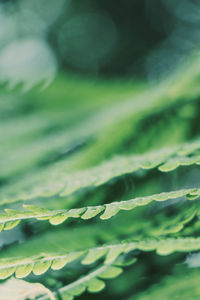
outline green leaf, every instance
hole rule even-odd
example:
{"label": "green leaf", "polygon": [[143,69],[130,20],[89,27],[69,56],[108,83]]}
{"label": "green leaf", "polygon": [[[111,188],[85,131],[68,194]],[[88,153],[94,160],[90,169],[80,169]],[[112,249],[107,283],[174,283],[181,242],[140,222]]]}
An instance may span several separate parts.
{"label": "green leaf", "polygon": [[76,260],[77,259],[84,254],[83,250],[82,252],[75,252],[70,253],[67,255],[63,257],[54,259],[53,260],[51,268],[54,270],[57,270],[63,268],[66,264]]}
{"label": "green leaf", "polygon": [[48,261],[39,261],[34,264],[33,269],[33,273],[36,275],[40,275],[44,273],[48,270],[51,265],[51,261],[49,260],[50,261],[46,260]]}
{"label": "green leaf", "polygon": [[122,272],[122,268],[121,268],[114,266],[108,266],[110,267],[104,270],[106,271],[104,271],[100,274],[97,276],[104,279],[109,279],[114,278],[121,274]]}
{"label": "green leaf", "polygon": [[[64,299],[68,299],[68,295],[72,297],[72,300],[74,296],[79,295],[85,291],[87,288],[88,292],[95,293],[100,291],[105,287],[105,283],[97,277],[101,278],[110,279],[116,277],[121,274],[122,270],[122,269],[117,267],[113,267],[109,265],[105,266],[103,266],[99,267],[93,271],[70,284],[59,289],[59,293],[62,297]],[[46,300],[50,298],[46,297],[42,300]]]}
{"label": "green leaf", "polygon": [[110,218],[117,214],[120,210],[120,206],[119,208],[118,203],[115,202],[115,203],[105,205],[106,208],[104,212],[100,217],[100,219],[105,220]]}
{"label": "green leaf", "polygon": [[175,191],[167,192],[151,195],[152,196],[140,197],[124,201],[114,202],[105,205],[91,206],[87,206],[82,208],[72,209],[63,209],[62,211],[54,210],[47,210],[42,208],[31,206],[25,206],[23,207],[28,208],[28,212],[24,211],[17,210],[13,211],[9,210],[9,214],[3,212],[0,216],[0,221],[3,223],[0,223],[1,229],[9,230],[16,226],[23,220],[27,220],[35,218],[41,220],[48,220],[53,225],[58,225],[63,223],[67,219],[71,217],[74,218],[80,218],[84,220],[93,218],[102,212],[103,212],[100,216],[100,220],[105,220],[109,219],[115,215],[121,210],[133,210],[139,206],[143,206],[147,205],[153,201],[161,202],[166,201],[170,199],[176,199],[186,196],[188,200],[194,200],[200,196],[200,189],[196,188],[194,189],[184,189]]}
{"label": "green leaf", "polygon": [[81,217],[81,218],[85,220],[90,219],[94,217],[104,210],[104,207],[102,206],[98,206],[96,207],[88,207],[86,211]]}
{"label": "green leaf", "polygon": [[108,249],[104,248],[98,248],[96,249],[91,249],[89,250],[87,255],[86,255],[82,261],[82,264],[92,264],[92,263],[97,261],[98,259],[102,257],[107,253]]}
{"label": "green leaf", "polygon": [[8,278],[10,276],[14,273],[16,268],[14,267],[9,267],[11,268],[7,267],[5,269],[1,268],[0,271],[0,278],[1,280],[4,279]]}
{"label": "green leaf", "polygon": [[23,278],[29,275],[31,272],[33,268],[33,264],[29,264],[25,265],[19,266],[16,268],[15,274],[17,278]]}
{"label": "green leaf", "polygon": [[109,251],[106,256],[105,264],[110,264],[114,262],[118,257],[118,256],[126,250],[126,246],[128,245],[120,245],[117,247],[111,247],[109,250]]}
{"label": "green leaf", "polygon": [[6,222],[4,226],[4,230],[8,230],[12,229],[17,226],[20,222],[20,220],[15,220],[17,221],[12,221]]}
{"label": "green leaf", "polygon": [[159,170],[163,172],[167,172],[175,170],[176,168],[180,166],[180,162],[175,159],[171,159],[164,164],[159,167]]}
{"label": "green leaf", "polygon": [[58,225],[63,223],[68,217],[69,216],[65,215],[61,214],[62,215],[56,215],[49,218],[49,220],[50,224],[54,225]]}
{"label": "green leaf", "polygon": [[96,278],[92,278],[88,283],[88,285],[87,289],[89,292],[94,293],[98,292],[104,289],[105,285],[105,283],[103,281]]}
{"label": "green leaf", "polygon": [[[97,166],[82,171],[74,172],[68,175],[64,172],[60,172],[59,168],[55,165],[54,173],[59,173],[59,181],[54,183],[54,185],[51,184],[51,179],[48,180],[48,173],[42,174],[40,178],[38,176],[28,179],[23,179],[17,183],[18,194],[15,190],[15,195],[13,198],[10,193],[10,188],[7,193],[5,188],[0,197],[5,199],[2,204],[24,200],[30,200],[37,197],[47,198],[54,195],[66,196],[81,189],[102,185],[116,178],[125,174],[129,174],[144,169],[144,162],[146,167],[146,162],[150,160],[152,168],[157,168],[161,171],[165,172],[173,170],[181,165],[191,165],[198,164],[200,160],[200,156],[195,154],[200,148],[200,143],[198,139],[196,141],[179,145],[169,148],[165,148],[141,155],[119,156],[102,163]],[[187,150],[187,156],[180,155],[180,151],[186,148]],[[38,186],[40,182],[42,182],[41,186]],[[37,183],[37,188],[34,187]]]}

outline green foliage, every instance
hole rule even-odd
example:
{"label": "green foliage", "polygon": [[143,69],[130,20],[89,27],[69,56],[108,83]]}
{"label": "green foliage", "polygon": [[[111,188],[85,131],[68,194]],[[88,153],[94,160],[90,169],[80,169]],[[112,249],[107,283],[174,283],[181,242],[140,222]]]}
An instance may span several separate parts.
{"label": "green foliage", "polygon": [[198,299],[200,293],[199,282],[199,270],[193,270],[189,272],[186,268],[180,268],[180,267],[170,276],[168,276],[158,284],[155,285],[151,288],[137,297],[131,297],[130,300],[132,299],[141,300],[156,299],[160,299],[161,298],[165,300],[172,299],[179,299],[184,300],[189,299],[193,300]]}
{"label": "green foliage", "polygon": [[[175,265],[182,265],[189,252],[200,251],[200,203],[199,169],[200,161],[199,111],[199,58],[197,54],[191,58],[191,64],[184,73],[180,69],[168,80],[157,86],[150,87],[146,84],[137,82],[99,81],[61,75],[44,91],[35,88],[22,96],[17,89],[8,93],[2,86],[0,98],[0,136],[1,142],[0,157],[0,194],[1,200],[0,225],[2,240],[2,247],[0,255],[0,279],[4,280],[11,276],[22,278],[32,282],[38,280],[54,293],[57,298],[59,293],[64,299],[73,299],[87,291],[93,293],[102,292],[104,298],[109,300],[112,293],[116,299],[147,299],[150,295],[152,299],[195,299],[199,292],[197,284],[198,270],[189,269],[185,263],[182,271],[172,271]],[[122,267],[125,271],[120,278],[120,284],[115,285],[115,279],[122,271]],[[104,279],[113,278],[113,286],[108,282],[106,290]],[[117,296],[117,289],[124,291]],[[183,287],[186,295],[180,295]],[[125,275],[134,274],[134,278]],[[43,296],[41,300],[50,298]]]}
{"label": "green foliage", "polygon": [[[23,220],[32,219],[43,220],[47,220],[53,225],[58,225],[64,222],[69,218],[80,218],[84,220],[88,220],[93,218],[100,214],[100,219],[105,220],[109,219],[117,214],[121,210],[129,211],[139,206],[144,206],[154,201],[161,202],[179,198],[186,196],[188,200],[193,200],[200,197],[200,189],[196,188],[191,189],[186,189],[156,194],[149,196],[142,197],[138,197],[134,199],[124,201],[114,202],[108,204],[95,206],[88,206],[81,208],[68,209],[56,210],[51,210],[39,207],[32,205],[28,205],[24,204],[25,211],[9,209],[5,209],[5,212],[0,213],[0,222],[1,230],[9,230],[13,228],[19,224]],[[200,212],[197,206],[196,215],[199,216]]]}
{"label": "green foliage", "polygon": [[73,252],[65,254],[55,253],[54,255],[45,253],[40,257],[30,257],[28,256],[24,258],[20,257],[20,259],[2,259],[0,267],[0,278],[5,279],[15,273],[17,278],[23,278],[29,275],[31,271],[36,275],[41,275],[48,271],[50,267],[54,270],[58,270],[65,267],[66,265],[75,261],[81,258],[81,263],[84,265],[89,265],[94,263],[100,259],[100,258],[104,257],[104,264],[109,265],[115,261],[120,255],[128,253],[135,250],[145,251],[156,251],[157,254],[162,255],[168,255],[174,252],[190,252],[200,250],[200,238],[161,238],[157,240],[155,239],[149,239],[141,241],[124,242],[119,244],[113,245],[104,245],[100,247],[92,248],[81,251]]}
{"label": "green foliage", "polygon": [[[62,297],[62,299],[70,300],[74,299],[75,296],[79,296],[80,295],[86,290],[91,293],[96,293],[101,291],[105,287],[105,283],[100,279],[111,279],[116,277],[121,274],[122,270],[121,268],[114,266],[110,265],[106,265],[98,268],[92,272],[76,281],[66,286],[59,289],[59,293]],[[38,299],[41,300],[46,300],[50,298],[45,296],[41,298]]]}

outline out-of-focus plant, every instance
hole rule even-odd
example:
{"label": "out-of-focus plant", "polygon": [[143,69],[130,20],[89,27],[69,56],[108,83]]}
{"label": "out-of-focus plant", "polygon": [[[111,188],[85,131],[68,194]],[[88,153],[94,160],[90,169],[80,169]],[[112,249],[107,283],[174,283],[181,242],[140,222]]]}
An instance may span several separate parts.
{"label": "out-of-focus plant", "polygon": [[200,154],[199,124],[200,106],[200,57],[195,29],[198,25],[198,3],[187,1],[178,2],[170,1],[82,1],[17,1],[3,1],[0,5],[0,26],[2,30],[0,36],[0,79],[2,83],[0,95],[0,299],[33,299],[93,299],[95,293],[95,299],[198,299],[200,292],[199,288],[200,214],[199,198],[200,194],[199,176]]}

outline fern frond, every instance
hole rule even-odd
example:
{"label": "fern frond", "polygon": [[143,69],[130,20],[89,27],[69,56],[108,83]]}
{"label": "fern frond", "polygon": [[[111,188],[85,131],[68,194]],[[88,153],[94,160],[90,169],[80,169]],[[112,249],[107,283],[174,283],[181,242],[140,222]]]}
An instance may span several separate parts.
{"label": "fern frond", "polygon": [[[59,294],[63,297],[63,299],[69,300],[73,300],[75,296],[78,296],[85,292],[86,290],[91,293],[95,293],[99,292],[103,290],[105,286],[105,282],[101,279],[112,279],[118,276],[123,272],[122,268],[111,265],[106,265],[97,268],[93,271],[74,282],[63,287],[58,290]],[[49,296],[44,296],[39,298],[39,300],[50,300]]]}
{"label": "fern frond", "polygon": [[[54,84],[41,94],[35,91],[29,97],[20,95],[20,99],[13,97],[13,101],[10,101],[9,105],[17,110],[19,105],[22,112],[27,106],[27,101],[30,106],[34,106],[34,110],[25,116],[22,114],[11,119],[6,117],[7,109],[2,103],[10,100],[0,101],[0,107],[2,115],[5,115],[5,119],[0,120],[1,145],[0,154],[2,159],[1,164],[0,177],[7,178],[16,174],[26,172],[28,168],[36,166],[44,161],[48,161],[50,156],[58,156],[69,149],[73,148],[74,144],[80,144],[95,136],[100,131],[105,127],[105,123],[108,125],[116,122],[116,118],[111,118],[112,112],[119,113],[121,106],[124,107],[124,115],[130,112],[129,107],[130,100],[118,103],[122,96],[129,98],[130,93],[132,97],[140,90],[139,85],[134,84],[132,85],[127,84],[117,87],[117,82],[112,82],[106,83],[103,81],[96,82],[91,79],[83,82],[77,77],[74,78],[70,76],[67,79],[60,76],[56,79]],[[54,98],[57,94],[58,90],[63,83],[63,78],[66,87],[59,97],[60,99],[55,104]],[[79,102],[80,96],[85,104],[83,109]],[[109,113],[105,104],[112,103]],[[74,93],[74,85],[79,85],[79,90]],[[52,132],[52,128],[57,129]],[[69,93],[71,96],[69,100]],[[134,100],[132,104],[134,107]],[[13,143],[15,144],[14,150]]]}
{"label": "fern frond", "polygon": [[[200,295],[198,279],[200,273],[193,270],[187,280],[183,276],[187,267],[197,267],[199,263],[200,239],[200,187],[198,183],[200,160],[200,127],[199,123],[200,105],[199,63],[200,57],[199,53],[184,66],[155,86],[130,80],[100,79],[84,78],[70,74],[59,75],[51,86],[43,92],[37,88],[28,93],[20,95],[17,89],[10,94],[1,87],[0,95],[0,231],[13,229],[24,221],[25,225],[11,232],[1,232],[0,245],[0,281],[12,276],[34,280],[39,276],[39,280],[54,291],[59,290],[55,297],[71,300],[86,291],[91,292],[100,292],[105,286],[103,279],[113,278],[122,272],[122,267],[138,260],[137,264],[120,282],[109,287],[109,293],[104,297],[128,298],[131,294],[135,299],[166,299],[181,298],[185,287],[187,299]],[[26,90],[38,84],[43,80],[51,80],[55,74],[57,62],[46,44],[39,40],[21,40],[8,45],[0,50],[0,82],[5,79],[9,82],[11,88],[21,82]],[[40,64],[24,64],[24,58],[35,58],[38,51],[46,58],[43,71]],[[26,50],[25,57],[21,51],[15,69],[11,66],[16,57],[16,50]],[[68,218],[72,222],[56,228],[50,225],[63,224]],[[173,265],[181,269],[176,277],[172,269]],[[72,283],[77,273],[85,275]],[[39,300],[48,300],[47,295]],[[182,166],[191,166],[187,168],[177,169]],[[157,286],[152,285],[159,279]],[[90,268],[90,274],[84,274]],[[20,210],[20,202],[24,206]],[[188,257],[183,265],[184,257]],[[51,224],[44,224],[43,220]],[[165,274],[172,274],[171,278]],[[41,76],[37,76],[38,70]],[[173,191],[175,185],[177,190]]]}
{"label": "fern frond", "polygon": [[[100,214],[100,219],[105,220],[109,219],[123,210],[127,211],[132,210],[139,206],[144,206],[151,203],[152,201],[161,202],[186,196],[188,200],[193,200],[200,197],[200,189],[196,188],[190,189],[185,189],[169,192],[165,192],[149,196],[141,197],[124,201],[114,202],[108,204],[95,206],[88,206],[80,208],[73,209],[51,210],[30,205],[23,205],[26,210],[22,211],[18,210],[7,209],[6,208],[4,212],[0,213],[0,230],[8,230],[13,228],[19,224],[23,220],[35,219],[40,220],[47,220],[53,225],[58,225],[62,223],[69,218],[80,218],[84,220],[92,219],[93,218]],[[197,215],[199,213],[197,210]]]}
{"label": "fern frond", "polygon": [[116,244],[102,246],[81,251],[67,253],[65,254],[44,254],[40,256],[36,257],[26,257],[18,259],[14,258],[0,260],[0,279],[5,279],[14,274],[14,272],[17,278],[22,278],[28,276],[32,272],[36,275],[40,275],[46,272],[51,267],[54,271],[63,268],[67,263],[72,262],[76,260],[81,258],[82,264],[88,265],[93,263],[100,259],[100,258],[105,257],[104,262],[105,265],[113,263],[121,254],[128,253],[133,250],[150,251],[156,251],[157,254],[162,255],[167,255],[171,254],[175,252],[190,252],[200,250],[200,238],[191,238],[171,238],[149,239],[141,241],[133,241]]}
{"label": "fern frond", "polygon": [[[113,179],[123,175],[132,173],[141,170],[141,169],[148,170],[156,168],[163,172],[168,172],[174,170],[180,166],[187,166],[200,163],[200,155],[195,155],[195,152],[200,149],[200,143],[199,141],[192,144],[187,144],[182,146],[172,148],[164,149],[150,153],[142,155],[124,156],[119,156],[96,167],[75,174],[67,177],[65,180],[65,185],[63,189],[60,193],[61,196],[66,196],[82,188],[86,188],[92,186],[98,186],[106,183]],[[187,151],[186,155],[182,154]]]}
{"label": "fern frond", "polygon": [[[49,178],[49,170],[40,176],[37,174],[36,178],[31,178],[24,182],[24,180],[13,185],[14,191],[14,196],[12,196],[12,192],[8,189],[7,193],[5,189],[1,196],[2,200],[1,203],[6,204],[13,202],[24,200],[29,200],[38,197],[48,197],[56,195],[66,196],[75,192],[83,188],[96,187],[104,184],[120,176],[138,171],[142,169],[145,170],[150,170],[156,168],[163,172],[168,172],[174,170],[180,166],[188,166],[197,164],[200,164],[200,157],[199,153],[200,147],[200,141],[198,140],[193,142],[180,145],[170,148],[166,148],[142,155],[123,156],[119,156],[92,168],[67,175],[66,174],[62,167],[57,169],[56,167],[52,170],[53,176]],[[54,180],[54,184],[52,188],[52,180]]]}
{"label": "fern frond", "polygon": [[58,270],[66,266],[67,263],[73,262],[78,259],[82,257],[82,264],[87,265],[91,264],[95,262],[99,259],[105,256],[105,265],[112,263],[120,254],[124,253],[126,249],[130,251],[131,242],[127,244],[108,245],[100,247],[92,248],[87,250],[68,253],[63,255],[48,255],[46,254],[41,257],[36,257],[22,258],[17,260],[15,259],[6,259],[0,261],[0,279],[4,279],[14,274],[14,272],[17,278],[21,278],[25,277],[29,275],[31,271],[36,275],[40,275],[46,272],[50,267],[54,270]]}

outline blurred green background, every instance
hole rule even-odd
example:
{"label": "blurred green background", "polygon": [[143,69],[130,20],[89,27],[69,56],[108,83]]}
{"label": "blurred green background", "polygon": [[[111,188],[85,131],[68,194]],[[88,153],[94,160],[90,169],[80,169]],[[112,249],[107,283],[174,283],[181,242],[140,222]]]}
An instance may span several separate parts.
{"label": "blurred green background", "polygon": [[[117,1],[111,0],[84,0],[80,1],[72,0],[5,0],[0,2],[0,64],[1,68],[0,73],[2,77],[8,75],[8,70],[2,75],[6,58],[13,68],[12,55],[14,51],[20,61],[26,64],[28,60],[31,64],[31,57],[37,56],[38,65],[49,68],[47,72],[50,79],[54,74],[56,65],[62,70],[88,75],[94,77],[118,77],[137,76],[155,80],[171,72],[177,63],[187,56],[189,52],[199,45],[199,25],[200,21],[198,1],[148,0],[121,0]],[[22,54],[26,49],[30,50],[28,55]],[[35,59],[34,71],[37,67],[37,63]],[[31,50],[27,48],[32,41]],[[19,67],[15,61],[15,68]],[[17,43],[21,40],[21,46]],[[48,62],[51,66],[47,67]]]}
{"label": "blurred green background", "polygon": [[[96,165],[107,159],[121,155],[139,154],[193,140],[199,137],[200,124],[199,120],[200,112],[199,55],[193,55],[199,48],[200,5],[198,1],[180,0],[95,0],[5,0],[0,2],[0,117],[0,208],[20,209],[22,201],[52,209],[73,208],[88,205],[98,205],[181,188],[199,187],[199,170],[196,166],[161,174],[155,169],[149,171],[143,170],[133,174],[124,175],[102,186],[89,188],[68,196],[59,195],[60,185],[68,174]],[[9,256],[13,257],[31,253],[36,254],[49,250],[79,250],[133,237],[139,239],[161,234],[165,237],[168,229],[172,228],[171,237],[198,236],[200,231],[199,218],[195,218],[180,232],[176,232],[177,224],[186,213],[192,214],[185,202],[181,203],[176,202],[165,206],[160,203],[131,212],[122,213],[103,224],[98,220],[80,221],[72,221],[55,228],[44,222],[25,222],[12,232],[3,232],[0,239],[1,251],[1,258]],[[152,252],[136,252],[132,254],[139,259],[133,267],[127,267],[124,275],[109,283],[108,288],[101,294],[95,295],[95,299],[133,299],[146,299],[150,287],[151,299],[171,299],[175,289],[179,298],[185,285],[189,297],[192,290],[199,294],[198,283],[199,270],[190,270],[184,263],[188,254],[178,253],[162,257]],[[77,263],[59,272],[49,272],[39,277],[29,276],[28,280],[42,282],[53,291],[85,274],[89,269]],[[84,294],[81,299],[94,299],[94,294]],[[175,283],[176,276],[181,284],[177,287]],[[159,285],[157,290],[155,284]]]}

